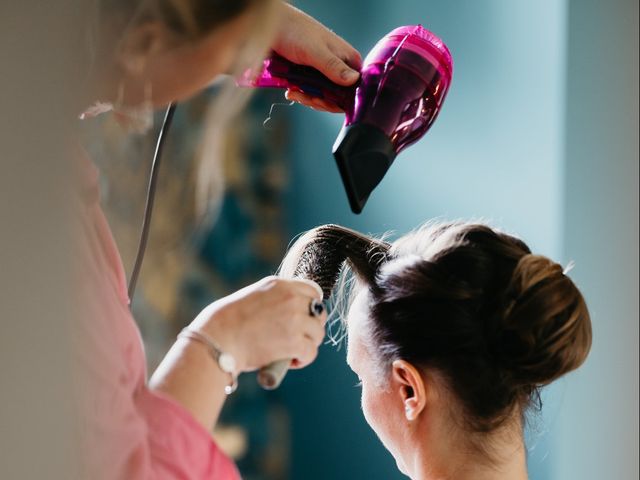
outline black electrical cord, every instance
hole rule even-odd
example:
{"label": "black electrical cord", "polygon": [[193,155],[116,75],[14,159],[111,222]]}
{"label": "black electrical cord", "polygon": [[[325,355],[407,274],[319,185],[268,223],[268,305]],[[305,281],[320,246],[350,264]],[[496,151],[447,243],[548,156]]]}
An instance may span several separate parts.
{"label": "black electrical cord", "polygon": [[133,299],[147,244],[149,233],[158,175],[159,167],[166,137],[172,121],[176,106],[173,102],[167,109],[165,115],[158,137],[150,174],[142,226],[139,242],[134,265],[130,278],[128,286],[128,295],[131,302]]}

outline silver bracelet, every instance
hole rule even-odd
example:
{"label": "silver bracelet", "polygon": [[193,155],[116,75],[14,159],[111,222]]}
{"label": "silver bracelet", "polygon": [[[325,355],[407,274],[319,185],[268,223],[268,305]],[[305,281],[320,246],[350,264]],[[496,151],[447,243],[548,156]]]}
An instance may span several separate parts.
{"label": "silver bracelet", "polygon": [[234,357],[229,353],[223,352],[213,340],[207,335],[202,332],[188,327],[186,327],[179,333],[178,338],[183,338],[195,341],[205,345],[208,349],[210,354],[223,372],[230,374],[231,378],[231,383],[225,387],[225,393],[229,395],[236,391],[238,384],[236,368],[237,368],[237,363]]}

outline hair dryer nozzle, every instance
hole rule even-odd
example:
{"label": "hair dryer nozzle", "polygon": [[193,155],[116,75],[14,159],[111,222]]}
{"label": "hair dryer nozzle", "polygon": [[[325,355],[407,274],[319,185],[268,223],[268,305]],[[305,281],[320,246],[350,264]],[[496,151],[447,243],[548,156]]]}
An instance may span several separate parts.
{"label": "hair dryer nozzle", "polygon": [[353,212],[359,214],[363,209],[372,191],[380,182],[392,164],[397,155],[394,146],[385,133],[377,127],[365,124],[354,124],[343,127],[334,145],[333,153]]}

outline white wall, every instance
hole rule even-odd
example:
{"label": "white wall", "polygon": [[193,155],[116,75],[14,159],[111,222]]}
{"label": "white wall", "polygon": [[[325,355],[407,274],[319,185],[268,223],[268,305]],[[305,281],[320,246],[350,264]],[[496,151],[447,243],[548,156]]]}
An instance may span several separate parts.
{"label": "white wall", "polygon": [[74,117],[68,106],[80,89],[68,89],[72,70],[78,67],[74,45],[79,45],[76,35],[79,31],[73,14],[79,11],[77,1],[24,2],[3,2],[0,6],[0,350],[0,478],[68,480],[78,478],[78,446],[75,441],[74,391],[72,387],[70,344],[70,265],[72,256],[66,198],[71,186],[71,164],[65,118],[72,121]]}

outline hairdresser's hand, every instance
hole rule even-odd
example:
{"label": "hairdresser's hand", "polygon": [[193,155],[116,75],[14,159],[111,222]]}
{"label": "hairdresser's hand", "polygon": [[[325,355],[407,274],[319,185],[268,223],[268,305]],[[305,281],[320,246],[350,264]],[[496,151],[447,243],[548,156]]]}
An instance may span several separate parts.
{"label": "hairdresser's hand", "polygon": [[303,280],[287,280],[274,277],[268,277],[210,305],[194,321],[193,326],[206,332],[218,343],[223,350],[232,354],[237,360],[239,372],[256,370],[277,360],[292,358],[292,368],[301,368],[311,363],[317,357],[317,350],[325,335],[326,312],[316,318],[309,314],[309,305],[313,299],[322,300],[322,291],[316,283]]}
{"label": "hairdresser's hand", "polygon": [[[347,86],[352,85],[359,79],[362,59],[358,51],[337,35],[309,16],[290,5],[285,4],[280,31],[273,49],[284,57],[296,63],[314,67],[335,83]],[[288,90],[286,94],[287,99],[301,103],[315,109],[338,113],[343,111],[332,103],[296,91]]]}

